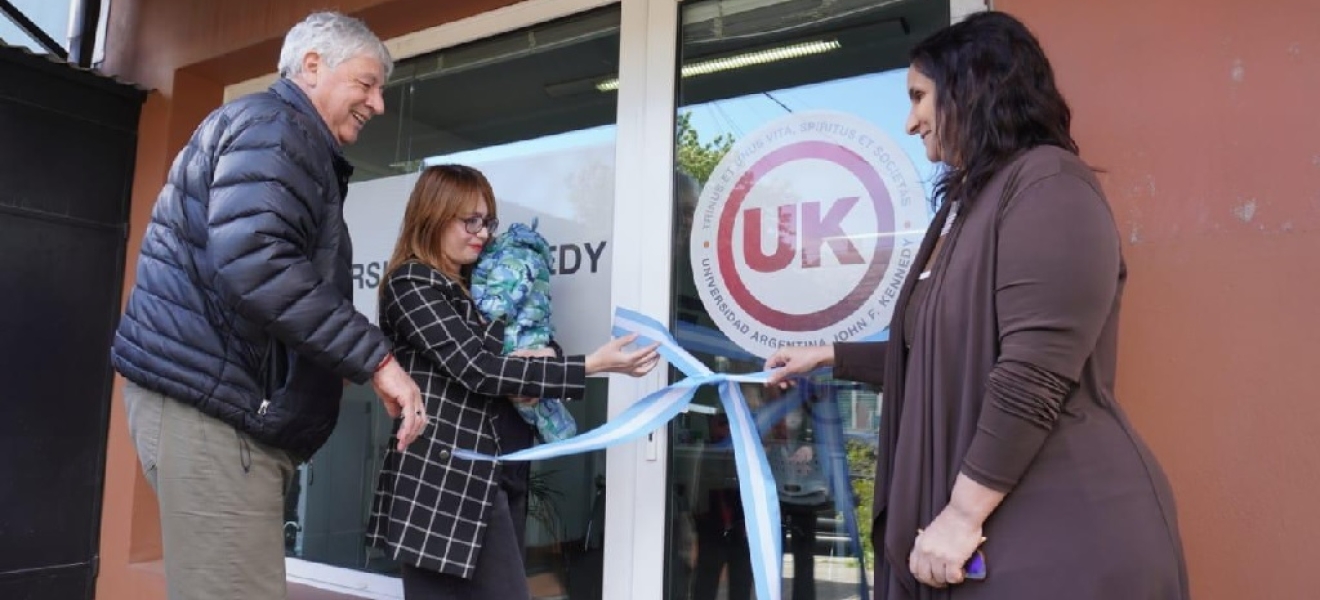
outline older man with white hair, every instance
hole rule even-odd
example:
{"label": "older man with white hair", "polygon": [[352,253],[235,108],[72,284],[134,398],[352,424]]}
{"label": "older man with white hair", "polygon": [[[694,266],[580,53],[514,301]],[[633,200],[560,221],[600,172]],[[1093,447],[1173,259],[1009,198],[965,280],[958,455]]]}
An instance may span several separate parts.
{"label": "older man with white hair", "polygon": [[309,458],[327,439],[336,423],[344,380],[372,384],[390,415],[402,418],[395,437],[401,450],[426,426],[419,388],[393,359],[384,336],[351,303],[351,243],[341,210],[352,169],[340,149],[356,140],[364,123],[384,111],[382,90],[393,65],[387,49],[361,21],[335,13],[315,13],[289,30],[279,60],[280,79],[264,92],[233,101],[207,116],[174,162],[145,233],[135,282],[111,351],[114,368],[124,376],[130,430],[145,473],[159,499],[167,583],[170,599],[283,599],[286,595],[282,525],[285,494],[298,462]]}

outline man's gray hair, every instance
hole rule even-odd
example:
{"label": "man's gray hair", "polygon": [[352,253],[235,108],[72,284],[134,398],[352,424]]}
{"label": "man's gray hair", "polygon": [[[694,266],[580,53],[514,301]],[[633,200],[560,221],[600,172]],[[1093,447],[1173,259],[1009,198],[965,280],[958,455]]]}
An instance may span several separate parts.
{"label": "man's gray hair", "polygon": [[282,77],[291,78],[302,73],[303,59],[310,52],[318,53],[328,68],[334,69],[346,61],[362,55],[378,59],[383,65],[387,79],[393,70],[393,60],[388,50],[380,40],[361,20],[335,12],[317,12],[310,15],[290,29],[285,37],[278,64],[279,73]]}

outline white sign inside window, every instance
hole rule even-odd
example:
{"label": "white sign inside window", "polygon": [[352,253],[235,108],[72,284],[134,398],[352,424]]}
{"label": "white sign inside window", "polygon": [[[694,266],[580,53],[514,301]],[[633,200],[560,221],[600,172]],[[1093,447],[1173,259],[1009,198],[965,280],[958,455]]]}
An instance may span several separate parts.
{"label": "white sign inside window", "polygon": [[[610,271],[614,176],[614,145],[611,141],[582,144],[557,143],[545,151],[515,153],[476,152],[468,162],[462,155],[427,163],[457,162],[477,168],[485,174],[495,191],[501,230],[513,223],[539,221],[538,229],[553,247],[553,274],[551,278],[556,339],[569,352],[587,352],[609,339],[611,318]],[[418,174],[414,173],[351,184],[344,212],[354,246],[353,284],[355,308],[376,322],[378,289],[385,275],[385,268],[396,242],[406,204]]]}

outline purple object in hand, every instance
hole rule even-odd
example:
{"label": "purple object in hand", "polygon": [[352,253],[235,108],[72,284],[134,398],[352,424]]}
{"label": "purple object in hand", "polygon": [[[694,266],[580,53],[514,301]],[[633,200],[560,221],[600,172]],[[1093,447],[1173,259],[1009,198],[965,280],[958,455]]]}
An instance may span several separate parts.
{"label": "purple object in hand", "polygon": [[982,580],[986,578],[987,571],[985,558],[982,551],[976,550],[965,566],[964,570],[966,579],[973,580]]}

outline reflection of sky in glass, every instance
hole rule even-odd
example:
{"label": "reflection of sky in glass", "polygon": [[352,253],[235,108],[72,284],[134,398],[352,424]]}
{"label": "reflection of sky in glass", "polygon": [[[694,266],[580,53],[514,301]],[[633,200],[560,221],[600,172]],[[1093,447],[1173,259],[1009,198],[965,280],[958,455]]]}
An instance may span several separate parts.
{"label": "reflection of sky in glass", "polygon": [[[868,121],[887,134],[906,152],[913,162],[929,196],[938,168],[926,160],[924,148],[919,138],[907,134],[904,129],[909,107],[906,86],[906,68],[793,88],[682,107],[679,111],[691,113],[691,123],[704,143],[720,135],[731,135],[738,139],[792,110],[834,110],[853,114]],[[450,162],[476,164],[512,158],[523,158],[549,152],[564,152],[576,148],[614,142],[616,126],[611,124],[429,158],[425,162],[431,164]]]}
{"label": "reflection of sky in glass", "polygon": [[[67,46],[67,30],[71,3],[52,0],[11,0],[11,4],[56,42],[63,46]],[[43,53],[48,51],[44,48],[9,19],[0,15],[0,39],[8,44],[26,47],[34,52]]]}
{"label": "reflection of sky in glass", "polygon": [[904,126],[909,107],[906,85],[907,68],[770,92],[770,96],[758,94],[684,107],[679,111],[691,112],[691,123],[703,142],[722,134],[731,135],[738,139],[792,110],[834,110],[852,114],[868,121],[891,137],[911,158],[929,194],[937,172],[935,165],[926,160],[924,148],[919,138],[907,135]]}

